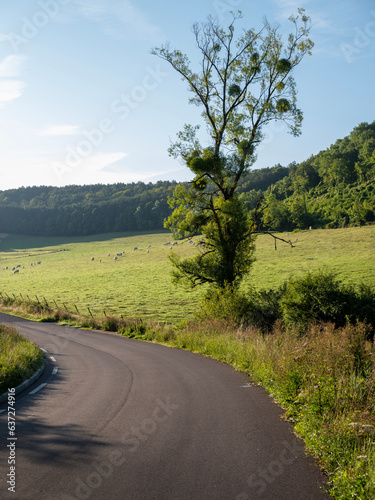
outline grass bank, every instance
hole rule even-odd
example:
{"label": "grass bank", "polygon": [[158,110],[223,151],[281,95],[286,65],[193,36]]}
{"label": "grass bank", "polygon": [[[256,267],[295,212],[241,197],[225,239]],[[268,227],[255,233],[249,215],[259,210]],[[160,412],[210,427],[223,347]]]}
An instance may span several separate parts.
{"label": "grass bank", "polygon": [[43,353],[38,347],[21,336],[17,334],[15,330],[4,325],[0,325],[0,394],[5,392],[10,388],[14,388],[30,377],[36,370],[42,366],[43,362]]}

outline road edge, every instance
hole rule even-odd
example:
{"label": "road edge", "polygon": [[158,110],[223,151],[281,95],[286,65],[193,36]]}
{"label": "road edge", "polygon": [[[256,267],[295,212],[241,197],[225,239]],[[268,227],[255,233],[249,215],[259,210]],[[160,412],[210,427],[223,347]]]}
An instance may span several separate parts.
{"label": "road edge", "polygon": [[[15,388],[15,394],[17,395],[31,385],[43,374],[46,364],[45,359],[42,366],[28,379],[23,382]],[[6,391],[5,393],[1,394],[0,397],[0,403],[1,403],[7,400],[8,394]]]}

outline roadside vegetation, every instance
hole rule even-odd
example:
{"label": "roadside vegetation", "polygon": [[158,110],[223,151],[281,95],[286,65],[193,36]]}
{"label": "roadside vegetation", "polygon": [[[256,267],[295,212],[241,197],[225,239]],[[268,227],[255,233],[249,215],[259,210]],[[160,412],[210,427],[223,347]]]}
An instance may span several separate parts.
{"label": "roadside vegetation", "polygon": [[[41,303],[12,298],[4,299],[1,308],[34,315],[43,321],[57,321],[62,324],[114,332],[129,338],[165,344],[216,358],[248,374],[253,384],[262,385],[285,410],[285,418],[291,422],[295,431],[305,442],[308,451],[318,458],[319,463],[326,475],[330,494],[337,499],[357,498],[365,500],[375,497],[375,348],[374,340],[375,322],[375,289],[367,285],[350,286],[343,284],[333,273],[318,271],[287,282],[276,292],[258,292],[252,296],[242,294],[234,298],[232,294],[223,292],[219,295],[205,298],[194,319],[176,324],[165,324],[133,318],[122,318],[114,316],[88,318],[59,309],[54,310]],[[362,323],[352,314],[356,308]],[[342,301],[343,293],[350,300]],[[290,314],[297,314],[291,322]]]}
{"label": "roadside vegetation", "polygon": [[0,324],[0,396],[10,388],[14,388],[30,377],[36,370],[42,366],[43,362],[43,353],[38,347],[21,336],[13,329],[7,326]]}

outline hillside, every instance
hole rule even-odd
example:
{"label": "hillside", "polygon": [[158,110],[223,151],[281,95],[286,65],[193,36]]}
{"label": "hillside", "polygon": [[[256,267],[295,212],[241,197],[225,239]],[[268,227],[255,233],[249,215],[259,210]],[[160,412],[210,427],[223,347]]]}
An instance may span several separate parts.
{"label": "hillside", "polygon": [[[375,222],[375,121],[370,124],[363,123],[354,128],[350,135],[337,141],[327,149],[299,164],[293,163],[286,167],[280,165],[251,171],[243,178],[239,188],[240,196],[252,215],[261,196],[264,200],[263,208],[257,223],[274,230],[289,230],[313,227],[325,227],[332,228],[362,225]],[[80,236],[100,233],[132,231],[150,231],[163,229],[163,220],[172,212],[167,202],[177,183],[173,181],[160,181],[156,183],[142,183],[54,187],[50,186],[30,187],[0,191],[0,233],[21,234],[40,236]]]}
{"label": "hillside", "polygon": [[290,165],[288,175],[268,188],[265,194],[266,206],[263,216],[263,223],[273,229],[281,230],[300,229],[310,227],[324,227],[333,228],[364,225],[375,222],[375,121],[370,124],[363,123],[353,129],[350,135],[341,140],[337,141],[327,149],[299,164]]}
{"label": "hillside", "polygon": [[[171,213],[167,198],[172,196],[177,183],[173,181],[160,181],[154,184],[141,182],[128,184],[119,183],[111,185],[93,185],[57,187],[48,186],[32,187],[24,187],[0,192],[0,233],[21,234],[40,236],[82,236],[101,233],[135,231],[151,231],[163,229],[163,222]],[[288,169],[280,166],[258,170],[249,173],[241,187],[242,192],[247,191],[252,187],[261,193],[288,173]]]}

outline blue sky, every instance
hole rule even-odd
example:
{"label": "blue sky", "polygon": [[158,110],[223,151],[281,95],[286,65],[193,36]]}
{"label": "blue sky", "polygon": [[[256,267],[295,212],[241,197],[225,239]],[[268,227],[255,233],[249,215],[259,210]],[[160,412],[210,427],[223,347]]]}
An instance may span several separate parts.
{"label": "blue sky", "polygon": [[139,0],[1,0],[0,5],[0,190],[35,185],[56,185],[173,180],[191,180],[190,171],[167,153],[170,142],[185,123],[201,123],[199,108],[189,105],[187,87],[166,63],[150,53],[151,49],[167,41],[188,54],[192,62],[198,59],[191,30],[193,22],[205,20],[208,15],[217,16],[223,25],[230,21],[230,11],[240,9],[244,16],[240,23],[243,27],[261,28],[263,16],[288,32],[288,17],[303,6],[312,19],[313,56],[305,58],[295,72],[298,91],[298,104],[304,114],[302,136],[295,138],[288,134],[284,126],[275,123],[267,129],[264,143],[258,150],[257,168],[302,161],[347,135],[358,123],[375,121],[375,4],[370,0],[212,0],[192,0],[188,2]]}

